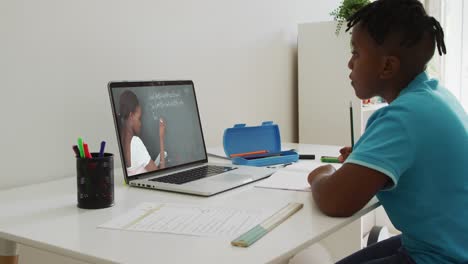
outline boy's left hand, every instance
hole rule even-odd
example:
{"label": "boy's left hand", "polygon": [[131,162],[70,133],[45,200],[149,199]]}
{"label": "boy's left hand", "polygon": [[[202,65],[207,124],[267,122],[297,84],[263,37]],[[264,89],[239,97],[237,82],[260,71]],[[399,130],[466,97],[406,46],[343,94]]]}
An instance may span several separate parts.
{"label": "boy's left hand", "polygon": [[318,175],[329,175],[333,174],[336,170],[332,165],[328,164],[329,165],[324,165],[317,168],[311,172],[308,176],[308,181],[310,185]]}
{"label": "boy's left hand", "polygon": [[344,162],[348,157],[351,153],[352,151],[352,147],[342,147],[344,148],[340,149],[340,154],[341,154],[338,158],[340,162],[340,163],[344,163]]}

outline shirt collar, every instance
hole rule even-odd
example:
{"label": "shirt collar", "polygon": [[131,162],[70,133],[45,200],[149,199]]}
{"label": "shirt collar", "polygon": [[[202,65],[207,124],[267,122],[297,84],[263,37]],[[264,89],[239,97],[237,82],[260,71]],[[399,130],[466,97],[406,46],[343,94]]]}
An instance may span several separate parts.
{"label": "shirt collar", "polygon": [[402,95],[416,87],[420,87],[420,84],[424,83],[430,80],[430,78],[428,74],[424,71],[419,74],[401,91],[399,95]]}

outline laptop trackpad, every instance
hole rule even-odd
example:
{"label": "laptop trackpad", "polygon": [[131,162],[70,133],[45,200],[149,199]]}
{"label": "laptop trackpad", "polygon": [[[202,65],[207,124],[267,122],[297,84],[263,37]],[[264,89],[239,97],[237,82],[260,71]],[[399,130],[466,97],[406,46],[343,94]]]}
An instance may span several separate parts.
{"label": "laptop trackpad", "polygon": [[211,181],[217,182],[220,183],[229,183],[240,182],[244,183],[253,181],[253,178],[250,176],[239,174],[232,173],[228,173],[226,174],[221,175],[218,177],[212,177]]}

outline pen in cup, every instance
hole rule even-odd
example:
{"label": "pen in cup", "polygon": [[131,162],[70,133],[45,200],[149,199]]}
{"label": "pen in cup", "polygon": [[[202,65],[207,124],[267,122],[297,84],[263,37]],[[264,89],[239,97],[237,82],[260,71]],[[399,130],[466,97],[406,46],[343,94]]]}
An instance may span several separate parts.
{"label": "pen in cup", "polygon": [[79,150],[80,155],[78,155],[82,158],[85,158],[84,148],[83,144],[83,140],[80,136],[78,139],[78,143],[77,146]]}
{"label": "pen in cup", "polygon": [[88,144],[84,143],[86,144],[83,144],[84,148],[85,156],[87,158],[92,158],[92,157],[89,151]]}
{"label": "pen in cup", "polygon": [[99,157],[104,157],[104,151],[106,143],[105,141],[102,141],[100,146]]}
{"label": "pen in cup", "polygon": [[72,148],[74,152],[76,157],[80,157],[80,153],[77,145],[73,145]]}

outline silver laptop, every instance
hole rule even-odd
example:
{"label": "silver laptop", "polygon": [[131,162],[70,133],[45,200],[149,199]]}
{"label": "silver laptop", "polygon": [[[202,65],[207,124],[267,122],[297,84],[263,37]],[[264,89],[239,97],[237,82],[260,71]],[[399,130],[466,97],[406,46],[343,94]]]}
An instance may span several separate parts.
{"label": "silver laptop", "polygon": [[131,186],[208,196],[259,180],[272,174],[274,170],[270,168],[229,165],[209,164],[198,110],[193,81],[117,81],[108,83],[109,92],[125,181]]}

